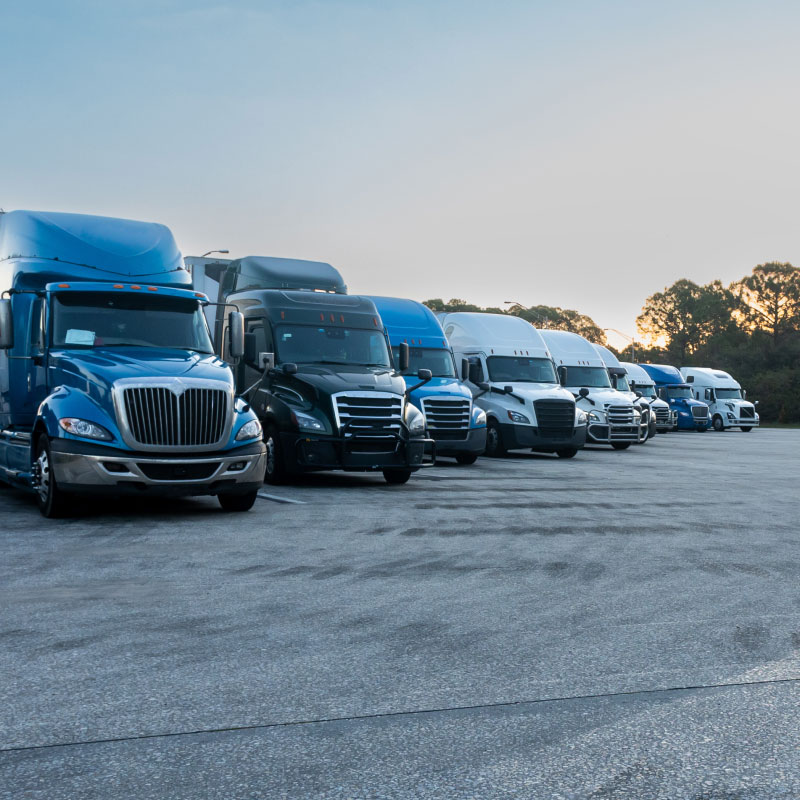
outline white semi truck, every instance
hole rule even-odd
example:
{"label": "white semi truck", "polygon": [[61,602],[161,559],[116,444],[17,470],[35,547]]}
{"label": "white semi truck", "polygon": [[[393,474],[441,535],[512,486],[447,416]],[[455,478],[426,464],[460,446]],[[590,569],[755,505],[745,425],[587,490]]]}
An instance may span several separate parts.
{"label": "white semi truck", "polygon": [[606,366],[591,342],[577,334],[565,331],[544,329],[539,331],[552,356],[557,367],[561,383],[576,397],[578,406],[586,412],[588,417],[587,443],[609,445],[616,449],[627,449],[632,444],[641,443],[647,435],[647,429],[642,424],[642,415],[632,402],[615,390],[612,386]]}
{"label": "white semi truck", "polygon": [[465,375],[477,406],[484,410],[487,420],[486,455],[501,456],[509,450],[522,449],[554,453],[563,458],[571,458],[586,443],[587,415],[576,407],[574,396],[560,385],[552,359],[542,338],[532,325],[519,317],[487,313],[457,312],[438,315],[458,362],[467,367]]}
{"label": "white semi truck", "polygon": [[748,432],[759,425],[760,419],[755,407],[757,403],[746,401],[746,394],[739,383],[729,373],[716,369],[696,367],[682,367],[680,371],[686,383],[691,385],[695,398],[704,402],[709,406],[709,412],[714,430],[722,431],[730,427],[739,427],[743,432]]}
{"label": "white semi truck", "polygon": [[594,348],[603,360],[606,366],[612,386],[615,389],[632,402],[641,414],[641,426],[646,429],[645,440],[656,434],[657,430],[654,412],[651,406],[651,401],[635,390],[629,385],[625,368],[611,350],[604,346],[594,343]]}
{"label": "white semi truck", "polygon": [[654,381],[642,367],[631,362],[620,362],[621,366],[625,369],[628,385],[634,392],[638,392],[650,402],[650,406],[655,420],[656,428],[659,433],[665,433],[674,430],[677,424],[677,413],[670,408],[669,403],[659,398]]}

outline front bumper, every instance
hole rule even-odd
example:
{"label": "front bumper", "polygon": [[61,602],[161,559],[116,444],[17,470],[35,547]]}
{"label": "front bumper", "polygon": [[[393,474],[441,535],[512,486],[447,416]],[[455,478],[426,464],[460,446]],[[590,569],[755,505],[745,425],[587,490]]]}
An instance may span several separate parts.
{"label": "front bumper", "polygon": [[183,496],[212,495],[223,493],[243,494],[262,487],[265,468],[265,446],[260,442],[229,451],[198,455],[142,454],[69,440],[51,440],[51,451],[54,477],[60,488],[68,492],[125,494],[148,493],[155,495]]}
{"label": "front bumper", "polygon": [[[316,436],[284,431],[281,435],[281,443],[289,461],[288,466],[293,469],[312,470],[376,471],[387,469],[410,469],[414,472],[421,467],[432,465],[436,455],[436,444],[434,440],[424,437],[404,438],[396,434],[382,435],[355,435],[342,437]],[[426,451],[433,459],[425,462]]]}
{"label": "front bumper", "polygon": [[587,439],[590,443],[603,444],[611,444],[619,442],[640,443],[646,440],[648,429],[647,424],[631,425],[621,425],[591,422],[588,427]]}
{"label": "front bumper", "polygon": [[724,418],[724,427],[759,427],[759,418],[751,418],[735,418],[734,419]]}
{"label": "front bumper", "polygon": [[562,435],[552,435],[546,431],[542,431],[537,427],[526,425],[517,425],[510,423],[499,423],[505,448],[509,450],[528,449],[538,452],[555,452],[563,449],[582,448],[586,442],[587,431],[586,426],[577,426],[571,429],[571,433]]}
{"label": "front bumper", "polygon": [[480,428],[470,429],[466,438],[458,440],[444,439],[437,438],[436,431],[430,431],[428,432],[435,443],[437,456],[451,456],[466,453],[474,453],[480,455],[485,451],[486,445],[486,428]]}
{"label": "front bumper", "polygon": [[704,430],[711,426],[711,417],[698,418],[693,416],[683,416],[678,413],[677,420],[677,430]]}

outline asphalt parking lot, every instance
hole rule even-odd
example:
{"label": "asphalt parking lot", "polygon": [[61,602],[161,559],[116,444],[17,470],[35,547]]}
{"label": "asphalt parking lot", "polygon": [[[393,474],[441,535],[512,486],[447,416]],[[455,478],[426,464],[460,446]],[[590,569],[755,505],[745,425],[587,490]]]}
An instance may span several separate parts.
{"label": "asphalt parking lot", "polygon": [[223,514],[214,500],[86,502],[83,519],[43,521],[29,497],[0,489],[0,797],[21,798],[600,798],[720,800],[800,798],[800,552],[797,491],[800,431],[665,434],[630,451],[586,450],[570,461],[526,454],[464,467],[444,463],[391,488],[379,476],[320,474],[292,487],[269,487],[249,514]]}

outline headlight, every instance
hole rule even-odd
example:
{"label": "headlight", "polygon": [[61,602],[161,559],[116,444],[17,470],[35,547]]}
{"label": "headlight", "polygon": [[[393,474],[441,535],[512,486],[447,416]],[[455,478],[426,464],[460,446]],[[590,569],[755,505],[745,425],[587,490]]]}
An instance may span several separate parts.
{"label": "headlight", "polygon": [[507,412],[509,418],[512,422],[524,424],[531,424],[527,416],[521,413],[509,410]]}
{"label": "headlight", "polygon": [[598,422],[600,423],[604,422],[604,418],[601,413],[594,411],[590,411],[588,415],[589,422]]}
{"label": "headlight", "polygon": [[730,412],[726,412],[727,418],[731,420],[735,419],[735,417],[734,413]]}
{"label": "headlight", "polygon": [[426,424],[425,415],[415,406],[410,402],[406,403],[404,415],[405,422],[408,428],[410,433],[419,433],[424,431]]}
{"label": "headlight", "polygon": [[299,429],[311,432],[324,432],[325,428],[324,424],[316,418],[310,415],[300,411],[292,411],[292,418],[297,425]]}
{"label": "headlight", "polygon": [[236,442],[248,439],[260,438],[262,433],[262,428],[260,423],[256,418],[244,424],[237,433],[235,437]]}
{"label": "headlight", "polygon": [[481,409],[479,409],[475,417],[474,424],[476,426],[482,426],[486,424],[486,413]]}
{"label": "headlight", "polygon": [[633,411],[633,415],[634,419],[641,419],[641,413],[638,409],[634,408]]}
{"label": "headlight", "polygon": [[112,440],[113,438],[110,432],[101,426],[86,420],[78,418],[63,418],[58,421],[61,428],[71,434],[86,438],[108,441]]}
{"label": "headlight", "polygon": [[587,414],[582,410],[576,407],[575,412],[575,418],[574,425],[578,426],[587,424]]}

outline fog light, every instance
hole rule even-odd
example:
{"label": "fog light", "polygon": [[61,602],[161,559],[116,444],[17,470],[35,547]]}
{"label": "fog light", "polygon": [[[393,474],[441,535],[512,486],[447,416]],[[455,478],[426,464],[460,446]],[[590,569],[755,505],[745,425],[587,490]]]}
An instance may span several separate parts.
{"label": "fog light", "polygon": [[108,471],[114,473],[125,473],[129,472],[128,468],[123,463],[115,462],[102,462],[104,468]]}
{"label": "fog light", "polygon": [[245,469],[247,465],[247,462],[243,461],[235,462],[230,464],[227,470],[228,472],[232,472],[241,471]]}

